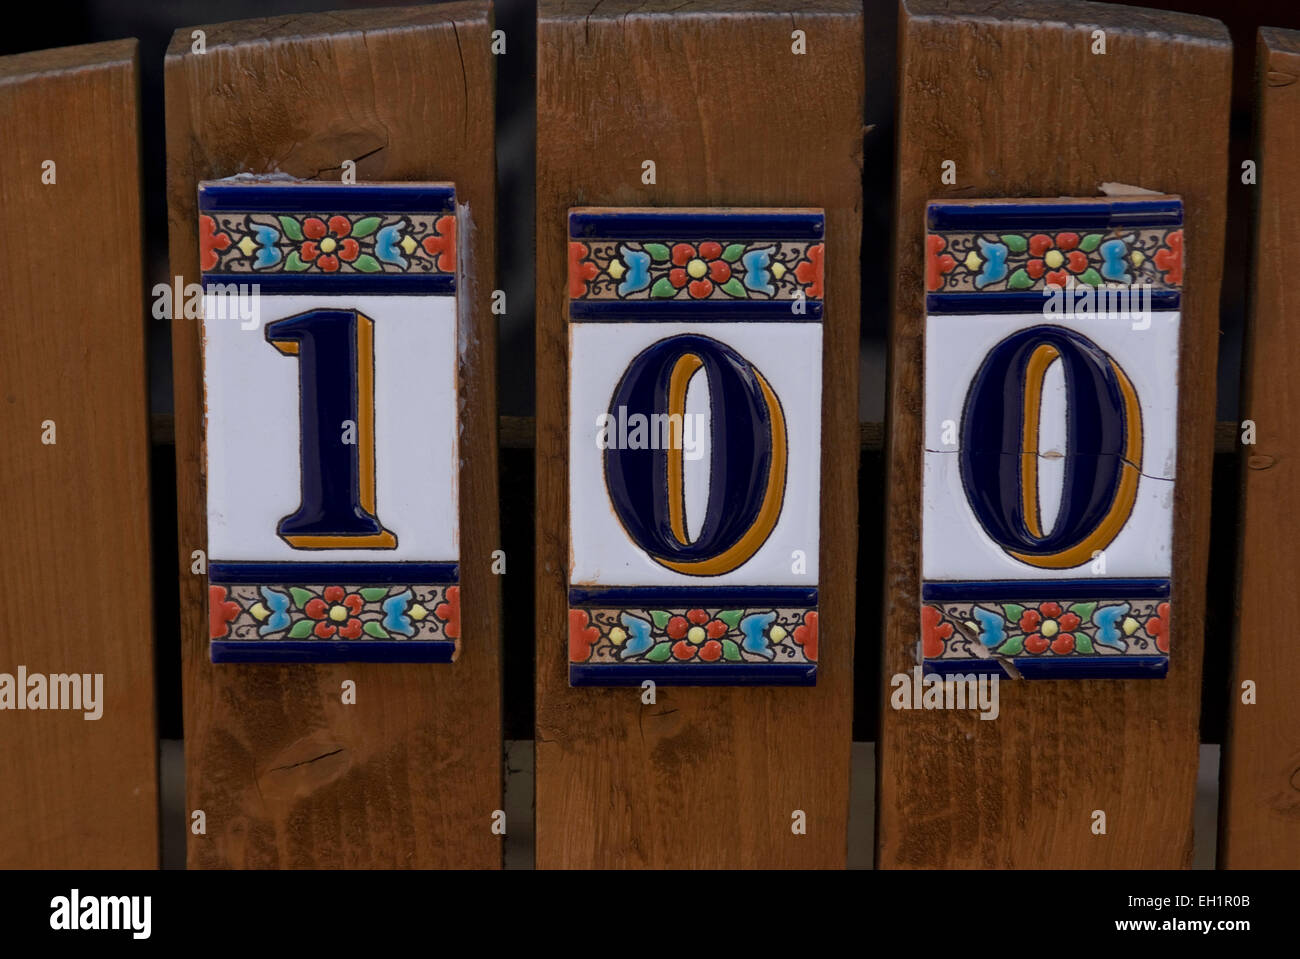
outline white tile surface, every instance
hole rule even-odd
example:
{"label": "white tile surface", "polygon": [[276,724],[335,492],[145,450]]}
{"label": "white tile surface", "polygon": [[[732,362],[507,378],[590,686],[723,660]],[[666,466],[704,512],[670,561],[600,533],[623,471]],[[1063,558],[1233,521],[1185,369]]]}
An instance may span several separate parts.
{"label": "white tile surface", "polygon": [[[238,319],[205,321],[205,366],[209,559],[219,561],[456,561],[458,557],[458,459],[455,298],[450,296],[377,296],[261,295],[260,327],[242,330]],[[300,502],[298,359],[281,354],[264,338],[267,324],[318,307],[356,309],[374,322],[375,446],[376,512],[383,524],[398,537],[396,549],[296,550],[277,535],[278,521],[296,510]],[[217,307],[209,296],[208,315]]]}

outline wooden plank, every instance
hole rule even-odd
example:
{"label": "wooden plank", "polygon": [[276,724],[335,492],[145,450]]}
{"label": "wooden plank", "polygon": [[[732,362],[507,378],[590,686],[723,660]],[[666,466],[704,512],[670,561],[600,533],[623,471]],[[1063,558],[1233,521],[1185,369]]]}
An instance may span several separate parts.
{"label": "wooden plank", "polygon": [[[355,11],[204,26],[206,53],[193,53],[190,27],[176,32],[166,59],[169,218],[172,273],[197,281],[196,182],[249,172],[338,180],[343,160],[355,160],[357,181],[451,180],[461,202],[461,378],[461,540],[462,656],[453,666],[362,664],[296,666],[214,665],[209,662],[205,576],[191,574],[191,552],[206,543],[200,442],[202,417],[198,326],[192,319],[173,322],[188,809],[205,811],[208,833],[189,838],[189,865],[199,867],[500,867],[500,838],[491,834],[491,814],[502,805],[498,578],[491,574],[491,551],[498,547],[496,475],[495,323],[489,308],[494,272],[495,177],[490,5],[475,1],[426,7]],[[356,706],[341,704],[341,684],[350,678],[358,685]]]}
{"label": "wooden plank", "polygon": [[[861,216],[863,29],[860,4],[830,0],[812,4],[711,2],[583,4],[548,0],[540,5],[538,35],[537,311],[537,862],[539,867],[843,867],[846,855],[856,534],[858,263]],[[578,206],[824,207],[827,239],[820,575],[822,650],[815,689],[660,687],[655,705],[642,705],[639,688],[570,688],[567,675],[567,211]],[[807,54],[791,53],[794,29],[806,31]],[[644,160],[656,161],[656,184],[641,182]],[[807,815],[807,835],[792,833],[792,813]],[[738,107],[772,97],[770,110]]]}
{"label": "wooden plank", "polygon": [[[14,712],[0,679],[0,868],[156,868],[158,861],[156,742],[148,507],[149,487],[138,116],[138,60],[135,39],[0,57],[0,111],[10,132],[0,149],[0,217],[31,229],[29,241],[13,243],[0,261],[0,283],[7,302],[0,328],[0,431],[8,440],[0,486],[7,541],[0,584],[14,611],[0,634],[0,670],[14,683],[20,666],[30,674],[75,673],[102,677],[101,719],[86,721],[83,710]],[[42,182],[45,161],[53,161],[53,183]]]}
{"label": "wooden plank", "polygon": [[[1263,28],[1258,37],[1257,166],[1254,278],[1240,415],[1256,424],[1256,445],[1243,448],[1237,620],[1227,730],[1223,752],[1219,860],[1223,868],[1295,868],[1300,866],[1300,671],[1300,654],[1278,636],[1278,603],[1293,591],[1298,570],[1287,545],[1300,529],[1300,492],[1288,466],[1300,447],[1295,438],[1300,429],[1300,397],[1285,371],[1300,359],[1300,304],[1292,274],[1291,237],[1300,213],[1300,32]],[[1244,682],[1254,683],[1254,704],[1243,704]]]}
{"label": "wooden plank", "polygon": [[[1173,578],[1177,623],[1167,680],[1003,682],[999,719],[983,722],[975,712],[894,711],[883,696],[879,753],[877,861],[880,867],[1177,867],[1190,865],[1208,540],[1219,285],[1223,244],[1231,50],[1226,30],[1214,20],[1102,4],[975,0],[904,0],[901,17],[898,185],[888,453],[889,494],[883,675],[886,681],[916,665],[919,597],[924,224],[926,200],[956,197],[1095,195],[1104,182],[1118,182],[1183,196],[1188,254],[1183,300]],[[956,162],[956,185],[940,181],[944,160]],[[1092,833],[1094,810],[1107,814],[1106,835]],[[1094,30],[1105,30],[1106,54],[1093,54]]]}

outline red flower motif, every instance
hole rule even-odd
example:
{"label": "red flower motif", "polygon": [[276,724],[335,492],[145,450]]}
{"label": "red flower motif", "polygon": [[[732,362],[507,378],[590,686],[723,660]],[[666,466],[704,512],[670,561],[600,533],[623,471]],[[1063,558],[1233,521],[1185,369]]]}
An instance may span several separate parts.
{"label": "red flower motif", "polygon": [[1032,654],[1041,654],[1049,649],[1060,656],[1074,652],[1076,642],[1074,632],[1083,622],[1077,614],[1064,610],[1060,604],[1048,601],[1040,604],[1037,608],[1026,608],[1018,621],[1019,628],[1026,633],[1024,648]]}
{"label": "red flower motif", "polygon": [[362,624],[358,617],[365,603],[362,597],[355,593],[348,593],[340,586],[330,586],[323,590],[323,598],[315,597],[306,603],[304,610],[308,617],[317,621],[313,631],[320,639],[330,639],[336,635],[342,639],[356,639],[362,635]]}
{"label": "red flower motif", "polygon": [[1156,640],[1157,648],[1162,652],[1168,654],[1170,650],[1170,604],[1167,602],[1157,605],[1156,615],[1148,619],[1144,626],[1145,631]]}
{"label": "red flower motif", "polygon": [[199,218],[200,228],[199,232],[201,269],[207,271],[214,269],[218,264],[219,258],[217,251],[228,249],[232,243],[230,235],[223,231],[217,231],[214,218],[202,213]]}
{"label": "red flower motif", "polygon": [[724,654],[720,640],[730,631],[730,627],[720,619],[712,618],[706,610],[696,608],[687,611],[685,616],[674,616],[669,619],[665,630],[669,639],[675,641],[671,649],[673,657],[680,661],[688,661],[697,658],[705,662],[717,661]]}
{"label": "red flower motif", "polygon": [[943,275],[955,268],[957,261],[952,255],[945,252],[947,241],[944,237],[929,233],[926,238],[926,290],[933,291],[940,289],[943,284]]}
{"label": "red flower motif", "polygon": [[450,273],[455,271],[456,220],[455,215],[446,215],[437,219],[434,225],[435,233],[423,238],[421,244],[426,253],[433,258],[435,267],[439,272]]}
{"label": "red flower motif", "polygon": [[434,611],[435,615],[446,623],[445,634],[450,638],[459,638],[460,617],[459,596],[459,586],[451,586],[447,588],[446,600],[435,607]]}
{"label": "red flower motif", "polygon": [[589,615],[586,611],[577,609],[569,609],[569,653],[571,662],[585,662],[590,658],[591,648],[600,638],[600,632],[597,627],[589,625]]}
{"label": "red flower motif", "polygon": [[817,244],[808,248],[805,260],[799,262],[795,269],[795,275],[799,282],[807,287],[805,295],[809,298],[819,299],[823,297],[824,265],[824,244]]}
{"label": "red flower motif", "polygon": [[818,656],[818,614],[815,610],[805,613],[803,623],[794,629],[793,638],[796,643],[803,647],[806,656],[811,660],[816,661]]}
{"label": "red flower motif", "polygon": [[945,641],[953,635],[954,628],[951,623],[943,622],[942,612],[937,607],[923,606],[921,619],[922,623],[922,650],[924,658],[939,658],[945,650]]}
{"label": "red flower motif", "polygon": [[599,269],[595,263],[587,258],[589,251],[585,243],[574,241],[569,242],[569,295],[571,299],[577,299],[582,297],[587,293],[588,283],[598,275]]}
{"label": "red flower motif", "polygon": [[666,632],[670,639],[679,640],[684,639],[690,627],[690,622],[685,618],[681,616],[672,616],[668,622],[666,628]]}
{"label": "red flower motif", "polygon": [[1067,287],[1070,274],[1081,274],[1088,269],[1088,255],[1077,249],[1080,239],[1077,233],[1063,232],[1057,234],[1055,238],[1045,234],[1034,234],[1029,240],[1028,247],[1031,258],[1026,262],[1025,270],[1034,281],[1045,276],[1045,285]]}
{"label": "red flower motif", "polygon": [[711,295],[715,286],[727,283],[732,277],[731,265],[720,258],[724,248],[717,242],[705,241],[695,245],[683,242],[675,244],[671,250],[671,261],[673,265],[668,274],[669,282],[678,290],[686,287],[691,298],[704,299]]}
{"label": "red flower motif", "polygon": [[1155,252],[1153,260],[1157,268],[1164,276],[1165,282],[1173,286],[1181,286],[1183,275],[1184,236],[1182,229],[1171,233],[1166,237],[1165,245]]}
{"label": "red flower motif", "polygon": [[710,639],[699,648],[698,656],[700,660],[707,662],[714,662],[721,658],[723,652],[723,648],[721,643],[715,640]]}
{"label": "red flower motif", "polygon": [[209,606],[210,638],[217,639],[226,636],[228,632],[228,623],[232,622],[240,613],[242,608],[237,602],[227,599],[227,590],[224,586],[209,585]]}
{"label": "red flower motif", "polygon": [[686,617],[693,625],[703,625],[708,622],[710,618],[707,612],[702,609],[692,609],[687,612]]}
{"label": "red flower motif", "polygon": [[314,262],[323,272],[337,272],[340,267],[340,261],[353,262],[359,254],[359,243],[349,236],[352,223],[344,216],[336,215],[329,218],[328,224],[317,217],[307,217],[302,224],[302,232],[306,238],[299,247],[299,256],[306,263]]}

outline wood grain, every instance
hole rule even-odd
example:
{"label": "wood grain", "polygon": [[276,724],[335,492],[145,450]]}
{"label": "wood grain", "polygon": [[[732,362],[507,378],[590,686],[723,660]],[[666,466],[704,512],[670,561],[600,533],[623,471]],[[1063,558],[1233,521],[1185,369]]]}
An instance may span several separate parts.
{"label": "wood grain", "polygon": [[[138,59],[134,39],[0,58],[0,115],[8,132],[0,146],[0,218],[10,229],[0,274],[5,306],[0,319],[0,432],[7,444],[0,466],[0,512],[5,518],[5,552],[0,567],[0,592],[9,608],[0,632],[0,672],[103,674],[103,718],[87,722],[83,710],[0,712],[0,868],[156,868],[158,864],[157,772],[148,504],[149,494],[138,107]],[[42,184],[42,163],[54,160],[55,183]],[[54,421],[54,444],[42,443],[43,422]]]}
{"label": "wood grain", "polygon": [[[206,543],[202,462],[201,355],[196,322],[173,321],[183,654],[188,808],[206,811],[207,835],[188,837],[190,867],[500,867],[500,837],[490,834],[492,811],[502,807],[499,579],[490,573],[491,551],[498,547],[495,380],[494,263],[495,175],[490,4],[476,1],[396,10],[369,10],[236,22],[205,27],[207,53],[193,54],[190,27],[177,31],[166,58],[169,223],[172,272],[197,282],[196,182],[243,172],[284,172],[304,178],[338,179],[343,159],[355,159],[357,180],[449,180],[467,209],[460,218],[461,452],[461,579],[463,652],[457,664],[433,666],[366,664],[294,666],[213,665],[209,662],[204,577],[191,574],[191,552]],[[357,681],[357,705],[340,704],[341,682]]]}
{"label": "wood grain", "polygon": [[[538,28],[537,306],[537,863],[539,867],[843,867],[846,857],[856,536],[858,267],[861,221],[863,29],[860,3],[838,0],[810,4],[706,2],[582,3],[542,0]],[[822,207],[826,210],[828,255],[824,355],[820,619],[822,638],[818,685],[813,689],[659,687],[656,705],[642,706],[639,689],[570,688],[567,676],[567,414],[566,213],[571,206],[663,206]],[[648,158],[657,163],[657,184],[641,183],[641,163]],[[807,813],[808,835],[792,835],[792,811]],[[790,52],[794,28],[808,36],[805,56]]]}
{"label": "wood grain", "polygon": [[[887,449],[886,615],[882,671],[885,679],[913,668],[918,639],[921,466],[924,206],[927,200],[948,197],[1096,195],[1103,181],[1123,183],[1183,196],[1188,254],[1183,300],[1173,575],[1174,639],[1169,677],[1162,681],[1073,681],[1003,682],[999,719],[982,722],[975,713],[892,711],[884,695],[879,749],[877,863],[885,868],[1181,867],[1190,865],[1207,561],[1219,290],[1223,252],[1231,51],[1227,31],[1214,20],[1102,4],[1012,0],[904,0],[900,22],[900,90],[894,298]],[[940,184],[941,163],[956,161],[958,185]],[[1106,812],[1107,835],[1092,835],[1092,812]],[[1106,30],[1106,55],[1092,54],[1092,32]]]}
{"label": "wood grain", "polygon": [[[1222,771],[1219,860],[1223,868],[1300,868],[1300,696],[1300,650],[1278,633],[1299,572],[1290,544],[1300,535],[1300,491],[1293,467],[1300,452],[1300,391],[1287,374],[1300,359],[1300,298],[1296,291],[1293,235],[1300,216],[1300,32],[1266,28],[1259,31],[1257,50],[1258,83],[1256,160],[1258,169],[1252,295],[1243,370],[1242,418],[1256,422],[1256,445],[1242,447],[1240,535],[1236,633]],[[1242,682],[1254,681],[1256,703],[1242,704]]]}

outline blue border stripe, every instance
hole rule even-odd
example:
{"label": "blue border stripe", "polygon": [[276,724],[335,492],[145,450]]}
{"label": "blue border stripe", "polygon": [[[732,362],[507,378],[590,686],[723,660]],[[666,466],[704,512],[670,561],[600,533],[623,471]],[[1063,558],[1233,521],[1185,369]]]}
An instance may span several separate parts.
{"label": "blue border stripe", "polygon": [[[1024,292],[1004,292],[932,293],[926,295],[926,313],[931,314],[986,314],[1009,313],[1039,314],[1048,300],[1041,290]],[[1152,290],[1150,294],[1149,307],[1152,312],[1177,311],[1181,305],[1181,292],[1174,290]],[[1045,315],[1050,320],[1055,314]],[[1095,316],[1100,314],[1093,313],[1086,315]]]}
{"label": "blue border stripe", "polygon": [[1138,200],[1130,199],[1100,199],[1071,203],[1036,204],[1022,203],[992,203],[962,204],[934,202],[927,207],[927,224],[930,232],[993,232],[1003,230],[1047,230],[1058,231],[1063,229],[1096,230],[1143,226],[1180,226],[1183,220],[1183,206],[1179,199]]}
{"label": "blue border stripe", "polygon": [[729,605],[812,607],[818,604],[818,591],[815,587],[745,586],[721,586],[717,587],[569,587],[569,605],[595,607],[624,606]]}
{"label": "blue border stripe", "polygon": [[821,321],[824,303],[818,299],[804,299],[804,314],[795,314],[791,308],[792,300],[615,300],[571,299],[569,309],[572,322],[675,322],[706,322],[711,321],[816,323]]}
{"label": "blue border stripe", "polygon": [[274,585],[279,584],[302,585],[348,584],[431,585],[456,584],[459,579],[458,563],[386,562],[236,562],[214,561],[209,564],[208,576],[210,583],[237,585]]}
{"label": "blue border stripe", "polygon": [[[1045,679],[1160,679],[1166,677],[1170,657],[1161,655],[1117,656],[1017,657],[1010,660],[1025,680]],[[990,674],[1010,678],[997,660],[981,659],[977,660],[925,660],[924,674],[941,676]]]}
{"label": "blue border stripe", "polygon": [[738,211],[734,212],[709,211],[696,213],[666,210],[662,212],[570,212],[569,230],[571,239],[654,240],[669,242],[677,240],[752,240],[822,241],[825,235],[824,213]]}
{"label": "blue border stripe", "polygon": [[455,211],[455,187],[412,184],[370,184],[312,183],[260,184],[235,182],[202,184],[199,188],[199,211],[207,213],[346,213],[445,214]]}
{"label": "blue border stripe", "polygon": [[385,663],[451,663],[456,645],[453,641],[394,641],[372,640],[350,641],[233,641],[214,640],[210,644],[211,663],[337,663],[360,662]]}
{"label": "blue border stripe", "polygon": [[1170,581],[1166,579],[1115,579],[1099,577],[1085,580],[1059,580],[954,582],[946,581],[922,583],[922,601],[1041,600],[1069,599],[1090,600],[1139,599],[1167,598],[1170,594]]}
{"label": "blue border stripe", "polygon": [[651,665],[647,664],[569,664],[570,686],[638,686],[648,679],[658,685],[681,686],[815,686],[817,665],[808,663],[748,664],[717,663],[712,664]]}
{"label": "blue border stripe", "polygon": [[456,291],[454,275],[445,273],[428,274],[386,273],[363,274],[359,273],[334,274],[312,273],[287,274],[283,273],[204,273],[202,277],[205,293],[210,284],[257,284],[260,293],[273,294],[305,293],[327,295],[389,294],[394,295],[405,293],[438,296],[454,296]]}

